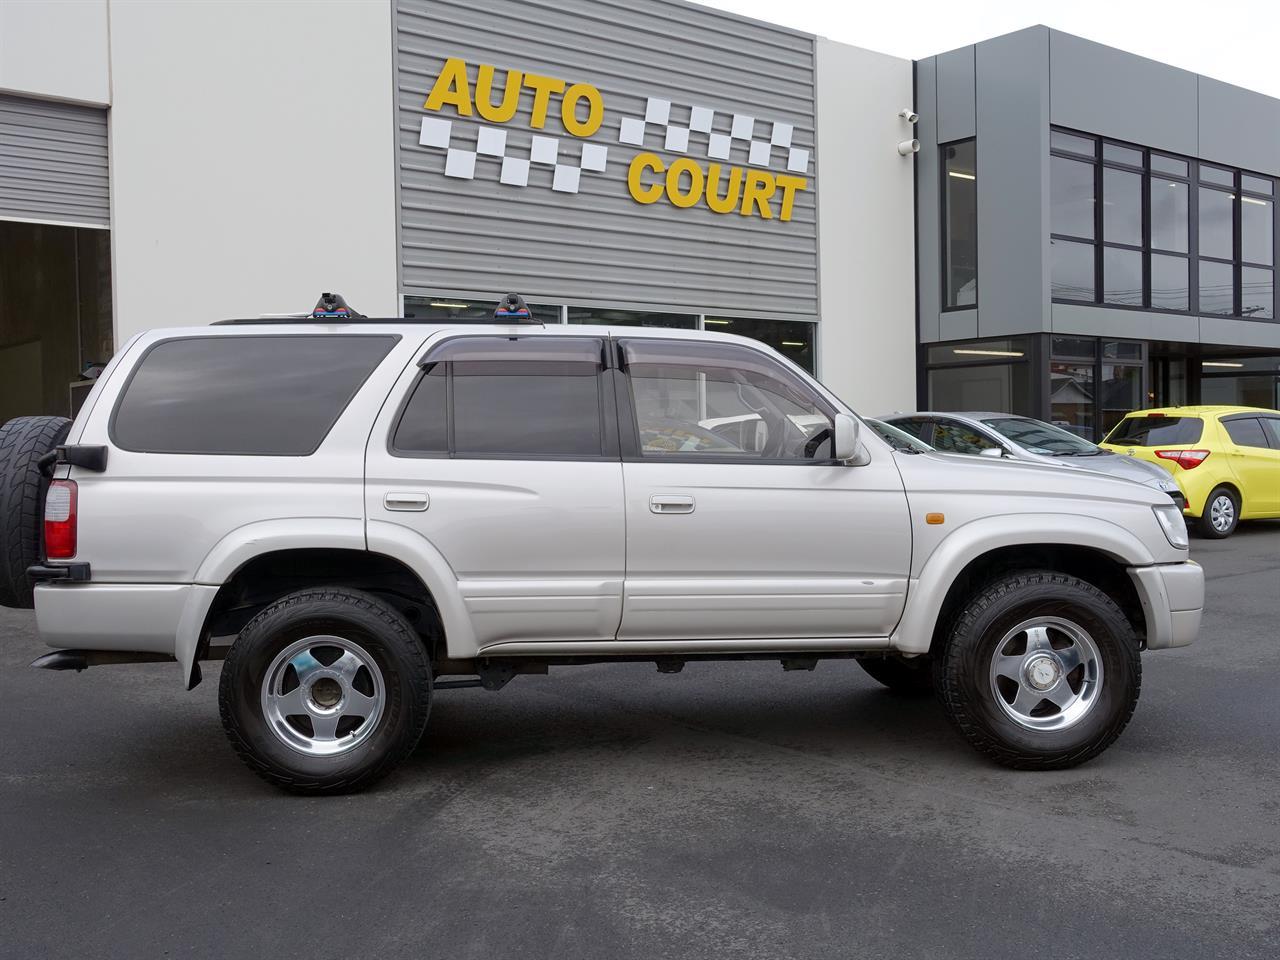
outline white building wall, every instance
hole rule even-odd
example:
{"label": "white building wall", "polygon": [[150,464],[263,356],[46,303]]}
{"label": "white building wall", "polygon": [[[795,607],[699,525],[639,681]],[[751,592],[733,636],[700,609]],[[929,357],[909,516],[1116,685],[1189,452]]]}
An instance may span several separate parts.
{"label": "white building wall", "polygon": [[219,318],[311,309],[321,291],[341,291],[355,309],[371,315],[397,315],[398,310],[390,3],[347,0],[307,3],[278,0],[238,3],[196,0],[180,3],[110,0],[112,219],[117,343],[152,326],[203,324]]}
{"label": "white building wall", "polygon": [[0,91],[106,106],[109,101],[108,13],[107,0],[0,0]]}
{"label": "white building wall", "polygon": [[897,154],[897,142],[914,137],[914,129],[896,114],[913,102],[912,63],[820,38],[817,42],[817,136],[821,181],[818,199],[820,294],[819,377],[856,411],[869,415],[915,408],[916,331],[915,326],[913,160]]}

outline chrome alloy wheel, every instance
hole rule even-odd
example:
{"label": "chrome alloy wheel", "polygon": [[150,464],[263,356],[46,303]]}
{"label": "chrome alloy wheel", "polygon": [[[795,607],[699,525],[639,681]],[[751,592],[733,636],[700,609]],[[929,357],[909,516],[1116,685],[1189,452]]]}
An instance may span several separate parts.
{"label": "chrome alloy wheel", "polygon": [[1007,632],[995,647],[990,668],[990,682],[996,702],[1007,716],[1022,727],[1038,731],[1055,731],[1069,728],[1081,721],[1094,706],[1102,689],[1103,669],[1101,655],[1092,637],[1079,625],[1061,618],[1044,616],[1022,622]]}
{"label": "chrome alloy wheel", "polygon": [[293,642],[277,655],[264,675],[261,693],[262,712],[272,733],[288,747],[310,756],[334,756],[350,751],[365,741],[376,729],[385,705],[385,685],[381,671],[373,657],[354,641],[331,635],[315,635]]}
{"label": "chrome alloy wheel", "polygon": [[1215,530],[1222,533],[1230,530],[1235,520],[1235,506],[1230,496],[1222,492],[1214,498],[1210,506],[1210,521]]}

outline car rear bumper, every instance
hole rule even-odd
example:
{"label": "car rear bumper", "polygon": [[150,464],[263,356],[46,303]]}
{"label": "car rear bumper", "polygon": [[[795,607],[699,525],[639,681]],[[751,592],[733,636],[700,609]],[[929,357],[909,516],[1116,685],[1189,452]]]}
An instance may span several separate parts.
{"label": "car rear bumper", "polygon": [[1204,602],[1204,571],[1197,563],[1189,560],[1185,562],[1128,568],[1143,608],[1147,625],[1146,647],[1151,650],[1185,646],[1193,642],[1198,634]]}
{"label": "car rear bumper", "polygon": [[190,584],[55,583],[38,583],[35,589],[35,608],[37,624],[42,640],[51,647],[81,651],[124,651],[167,655],[175,659],[182,665],[184,682],[189,683],[205,618],[218,587]]}

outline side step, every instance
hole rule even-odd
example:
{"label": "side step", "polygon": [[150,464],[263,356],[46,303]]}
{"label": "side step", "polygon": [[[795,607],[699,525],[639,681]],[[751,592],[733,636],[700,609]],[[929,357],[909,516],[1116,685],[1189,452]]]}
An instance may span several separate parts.
{"label": "side step", "polygon": [[37,658],[31,662],[30,667],[61,671],[70,670],[81,671],[89,667],[102,665],[162,662],[176,662],[175,658],[166,654],[146,652],[83,650],[67,650],[54,651]]}

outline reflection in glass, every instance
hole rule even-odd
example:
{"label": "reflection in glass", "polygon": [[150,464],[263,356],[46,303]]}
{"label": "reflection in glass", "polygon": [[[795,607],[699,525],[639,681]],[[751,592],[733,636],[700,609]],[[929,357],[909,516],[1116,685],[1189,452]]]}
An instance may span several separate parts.
{"label": "reflection in glass", "polygon": [[1094,365],[1089,364],[1050,363],[1050,406],[1052,423],[1086,439],[1092,439],[1094,420]]}
{"label": "reflection in glass", "polygon": [[1094,239],[1094,168],[1092,164],[1055,156],[1051,160],[1051,233]]}
{"label": "reflection in glass", "polygon": [[1189,263],[1188,258],[1153,254],[1151,256],[1151,308],[1159,310],[1177,310],[1184,311],[1189,309]]}
{"label": "reflection in glass", "polygon": [[1136,306],[1143,306],[1142,280],[1142,255],[1140,251],[1109,247],[1105,247],[1103,253],[1103,300],[1108,303]]}
{"label": "reflection in glass", "polygon": [[1242,268],[1241,293],[1242,304],[1241,315],[1254,319],[1274,319],[1274,274],[1272,270],[1246,266]]}
{"label": "reflection in glass", "polygon": [[1199,251],[1201,255],[1224,259],[1232,259],[1234,251],[1233,238],[1233,195],[1219,190],[1199,188],[1199,222],[1198,227]]}
{"label": "reflection in glass", "polygon": [[1272,195],[1274,190],[1273,181],[1267,178],[1263,178],[1247,175],[1242,175],[1241,182],[1241,189],[1245,191],[1264,194],[1269,196]]}
{"label": "reflection in glass", "polygon": [[1028,416],[1034,415],[1031,383],[1030,364],[1025,362],[931,369],[928,373],[928,409],[942,411],[969,411],[978,410],[1013,413]]}
{"label": "reflection in glass", "polygon": [[693,315],[649,312],[603,308],[577,307],[570,306],[568,310],[568,323],[573,324],[588,324],[614,326],[632,326],[689,329],[697,329],[697,318]]}
{"label": "reflection in glass", "polygon": [[1141,174],[1109,168],[1103,168],[1103,236],[1106,241],[1137,246],[1142,245]]}
{"label": "reflection in glass", "polygon": [[1058,130],[1052,130],[1051,135],[1051,148],[1085,155],[1091,157],[1095,155],[1095,143],[1092,139],[1071,134]]}
{"label": "reflection in glass", "polygon": [[1151,245],[1153,249],[1188,252],[1188,187],[1186,183],[1153,177],[1150,183]]}
{"label": "reflection in glass", "polygon": [[1094,251],[1093,245],[1056,239],[1051,239],[1051,294],[1053,298],[1093,302],[1095,298]]}
{"label": "reflection in glass", "polygon": [[1104,364],[1102,388],[1100,392],[1102,408],[1102,434],[1106,434],[1130,412],[1143,406],[1142,399],[1142,382],[1143,368],[1139,365],[1117,364]]}
{"label": "reflection in glass", "polygon": [[1199,312],[1205,314],[1214,314],[1229,315],[1234,312],[1233,269],[1231,265],[1202,260],[1199,264]]}
{"label": "reflection in glass", "polygon": [[1241,196],[1241,256],[1244,261],[1269,265],[1273,264],[1273,236],[1274,226],[1273,205],[1271,201],[1245,196]]}
{"label": "reflection in glass", "polygon": [[752,338],[768,345],[810,373],[815,371],[815,343],[817,324],[804,321],[707,317],[705,321],[705,330],[731,333]]}
{"label": "reflection in glass", "polygon": [[1159,172],[1168,173],[1184,177],[1188,175],[1188,166],[1187,161],[1152,153],[1150,157],[1150,167],[1153,172]]}
{"label": "reflection in glass", "polygon": [[1143,164],[1141,150],[1110,143],[1103,143],[1103,156],[1104,160],[1122,163],[1140,168]]}
{"label": "reflection in glass", "polygon": [[[405,296],[405,317],[448,323],[492,323],[498,301],[477,300],[449,295],[432,295],[428,296]],[[554,305],[528,304],[534,319],[543,324],[560,323],[560,307]]]}
{"label": "reflection in glass", "polygon": [[973,140],[944,147],[944,245],[945,307],[952,307],[976,305],[977,296],[976,154]]}
{"label": "reflection in glass", "polygon": [[1200,164],[1200,181],[1206,183],[1212,183],[1230,187],[1234,185],[1234,175],[1232,170],[1215,167],[1205,164]]}

